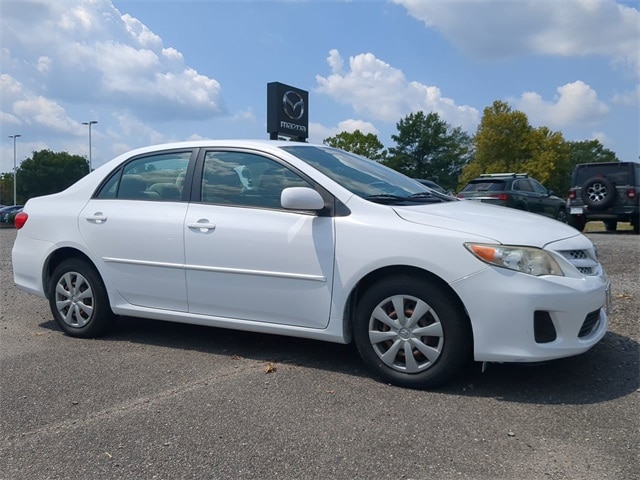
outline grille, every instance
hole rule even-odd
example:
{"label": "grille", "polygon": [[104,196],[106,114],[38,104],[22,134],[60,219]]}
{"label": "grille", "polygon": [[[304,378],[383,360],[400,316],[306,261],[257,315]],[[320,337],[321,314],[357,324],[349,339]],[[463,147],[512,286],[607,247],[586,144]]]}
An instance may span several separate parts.
{"label": "grille", "polygon": [[600,317],[600,310],[597,310],[587,314],[579,332],[578,337],[582,338],[587,336],[593,332],[599,323]]}
{"label": "grille", "polygon": [[563,253],[565,257],[571,260],[572,259],[587,259],[588,257],[584,250],[570,250],[563,252]]}
{"label": "grille", "polygon": [[598,274],[598,263],[594,256],[590,255],[590,252],[586,250],[566,250],[558,252],[566,259],[582,274],[589,276]]}
{"label": "grille", "polygon": [[591,267],[576,267],[580,273],[581,273],[585,275],[593,275],[594,273],[594,269]]}

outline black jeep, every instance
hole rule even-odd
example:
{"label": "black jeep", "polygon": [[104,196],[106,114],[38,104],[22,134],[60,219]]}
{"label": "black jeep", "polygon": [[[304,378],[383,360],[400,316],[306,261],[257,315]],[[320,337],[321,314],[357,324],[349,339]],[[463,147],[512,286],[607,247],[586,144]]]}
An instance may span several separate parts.
{"label": "black jeep", "polygon": [[568,223],[582,232],[588,221],[603,221],[608,231],[615,231],[617,227],[617,222],[630,222],[633,227],[634,233],[638,234],[640,229],[640,163],[632,162],[603,162],[579,164],[574,168],[567,204]]}

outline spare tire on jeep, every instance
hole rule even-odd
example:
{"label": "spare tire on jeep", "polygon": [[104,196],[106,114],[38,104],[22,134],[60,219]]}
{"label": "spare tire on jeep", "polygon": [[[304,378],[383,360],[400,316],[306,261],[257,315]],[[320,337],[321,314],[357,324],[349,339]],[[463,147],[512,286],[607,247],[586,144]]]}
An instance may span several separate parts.
{"label": "spare tire on jeep", "polygon": [[612,205],[615,199],[616,191],[615,184],[606,177],[595,177],[591,178],[584,183],[581,188],[581,197],[585,205],[593,209],[603,209]]}

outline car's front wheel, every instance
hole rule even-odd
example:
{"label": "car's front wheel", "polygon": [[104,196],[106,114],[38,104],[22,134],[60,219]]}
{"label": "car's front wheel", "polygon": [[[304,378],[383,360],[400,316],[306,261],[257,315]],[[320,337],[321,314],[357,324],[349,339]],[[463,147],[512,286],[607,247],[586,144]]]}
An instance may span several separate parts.
{"label": "car's front wheel", "polygon": [[49,299],[50,307],[56,321],[65,333],[72,336],[88,338],[98,336],[106,332],[113,322],[114,315],[111,311],[105,287],[96,269],[86,261],[79,259],[67,259],[56,267],[52,275],[49,291]]}
{"label": "car's front wheel", "polygon": [[371,370],[384,380],[395,385],[412,388],[431,388],[448,381],[468,360],[472,343],[469,323],[463,310],[451,293],[433,281],[414,276],[404,275],[387,278],[376,283],[365,292],[358,303],[354,325],[354,338],[358,349],[364,361]]}

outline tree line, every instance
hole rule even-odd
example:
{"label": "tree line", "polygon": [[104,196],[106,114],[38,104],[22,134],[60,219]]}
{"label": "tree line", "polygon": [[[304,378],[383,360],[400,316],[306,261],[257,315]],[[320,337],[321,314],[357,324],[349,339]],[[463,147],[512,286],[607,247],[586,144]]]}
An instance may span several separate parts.
{"label": "tree line", "polygon": [[[563,198],[569,189],[571,172],[577,163],[619,161],[614,152],[607,149],[597,140],[566,141],[560,132],[554,132],[546,127],[532,128],[525,113],[513,109],[505,102],[496,101],[485,109],[480,124],[473,136],[447,123],[436,112],[426,113],[420,111],[409,114],[396,124],[397,133],[390,137],[395,145],[387,149],[374,133],[365,134],[360,131],[343,132],[323,140],[324,144],[350,151],[386,165],[408,176],[433,180],[449,191],[457,191],[471,179],[485,173],[517,172],[529,174]],[[89,173],[89,165],[84,157],[63,152],[59,153],[41,149],[22,162],[16,173],[18,179],[16,191],[18,203],[23,204],[28,198],[59,192]],[[0,178],[0,204],[9,205],[13,203],[13,173],[4,173]]]}
{"label": "tree line", "polygon": [[528,174],[563,198],[569,189],[573,167],[579,163],[620,161],[614,152],[605,148],[598,140],[566,141],[561,132],[554,132],[546,127],[535,128],[531,126],[525,113],[513,109],[505,102],[495,101],[492,105],[484,109],[482,118],[475,135],[471,136],[459,127],[452,127],[435,112],[427,113],[420,111],[409,114],[396,124],[397,133],[390,137],[396,145],[386,150],[376,135],[359,131],[341,133],[323,140],[325,144],[344,149],[382,163],[411,177],[433,180],[447,190],[458,191],[470,180],[482,174],[511,172]]}

